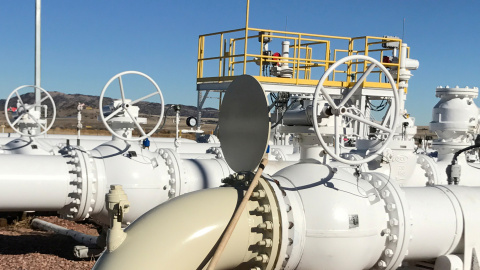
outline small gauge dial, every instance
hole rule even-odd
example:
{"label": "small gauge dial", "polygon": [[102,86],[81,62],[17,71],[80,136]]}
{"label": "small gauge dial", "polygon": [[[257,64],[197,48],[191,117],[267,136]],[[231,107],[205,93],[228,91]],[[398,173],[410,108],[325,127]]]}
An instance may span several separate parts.
{"label": "small gauge dial", "polygon": [[197,119],[195,117],[191,116],[186,119],[186,123],[189,127],[193,127],[197,125]]}

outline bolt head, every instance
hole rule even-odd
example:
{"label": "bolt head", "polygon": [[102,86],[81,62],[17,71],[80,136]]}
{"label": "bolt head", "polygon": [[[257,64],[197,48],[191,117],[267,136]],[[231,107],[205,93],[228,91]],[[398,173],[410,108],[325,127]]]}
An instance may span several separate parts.
{"label": "bolt head", "polygon": [[393,250],[389,249],[386,249],[384,252],[386,256],[391,257],[392,257],[394,253]]}
{"label": "bolt head", "polygon": [[394,203],[391,203],[387,204],[387,208],[389,212],[390,210],[390,212],[395,210],[396,209],[396,205]]}
{"label": "bolt head", "polygon": [[397,235],[389,235],[388,239],[390,240],[388,241],[394,242],[394,243],[398,241],[398,239]]}
{"label": "bolt head", "polygon": [[381,260],[380,260],[377,265],[379,266],[377,267],[384,268],[387,266],[387,265],[385,261]]}
{"label": "bolt head", "polygon": [[389,222],[391,226],[398,226],[399,223],[397,219],[395,218],[391,218]]}

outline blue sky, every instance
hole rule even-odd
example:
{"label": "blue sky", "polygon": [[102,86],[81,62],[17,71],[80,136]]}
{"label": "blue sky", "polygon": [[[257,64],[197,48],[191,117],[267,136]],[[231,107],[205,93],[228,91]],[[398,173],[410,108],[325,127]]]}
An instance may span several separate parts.
{"label": "blue sky", "polygon": [[[49,91],[99,95],[106,82],[116,73],[127,70],[138,70],[151,76],[161,88],[167,103],[196,104],[195,82],[198,35],[213,32],[244,27],[246,0],[159,1],[147,0],[86,0],[82,1],[42,0],[42,87]],[[480,86],[480,19],[480,1],[447,1],[417,0],[395,1],[323,1],[251,0],[250,17],[250,27],[285,30],[285,18],[288,17],[287,29],[291,31],[342,36],[373,36],[394,35],[401,36],[404,17],[406,22],[404,41],[411,47],[411,57],[420,60],[420,67],[411,79],[406,106],[409,113],[417,118],[417,123],[424,125],[430,121],[432,108],[436,102],[435,89],[438,85]],[[34,66],[34,20],[35,0],[10,1],[4,0],[0,2],[0,98],[6,98],[13,89],[23,84],[33,84]]]}

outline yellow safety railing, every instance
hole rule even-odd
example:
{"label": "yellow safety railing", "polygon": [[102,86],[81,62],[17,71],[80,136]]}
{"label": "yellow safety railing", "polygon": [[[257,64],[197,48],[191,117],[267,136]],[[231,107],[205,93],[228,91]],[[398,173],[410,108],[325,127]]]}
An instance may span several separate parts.
{"label": "yellow safety railing", "polygon": [[[383,57],[392,55],[392,48],[384,48],[381,44],[398,42],[398,48],[401,48],[401,39],[366,36],[353,38],[301,33],[253,28],[238,29],[207,34],[199,36],[197,70],[197,83],[212,83],[230,81],[236,76],[247,74],[253,75],[261,82],[268,82],[301,85],[316,85],[322,74],[334,63],[345,56],[356,55],[365,55],[373,57],[387,67],[400,69],[400,63],[383,62]],[[366,71],[367,67],[364,61],[354,62],[350,61],[344,69],[335,70],[325,83],[328,86],[341,86],[346,87],[352,84]],[[272,65],[279,65],[287,63],[293,72],[291,78],[286,78],[270,76],[264,69],[268,69]],[[282,54],[281,41],[290,41],[289,57],[266,54],[264,40],[270,39],[269,46],[276,46],[274,50]],[[390,84],[383,79],[378,68],[372,72],[380,75],[374,80],[365,81],[364,86],[383,88],[390,88]],[[207,44],[209,51],[206,55]],[[400,54],[397,59],[402,59]],[[402,50],[398,50],[399,55]]]}

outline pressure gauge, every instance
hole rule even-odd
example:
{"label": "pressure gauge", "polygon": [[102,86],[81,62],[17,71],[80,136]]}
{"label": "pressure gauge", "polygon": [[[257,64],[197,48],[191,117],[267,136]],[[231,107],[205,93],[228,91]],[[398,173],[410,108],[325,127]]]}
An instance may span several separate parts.
{"label": "pressure gauge", "polygon": [[189,127],[193,127],[197,125],[197,119],[195,117],[191,116],[186,119],[186,123]]}

